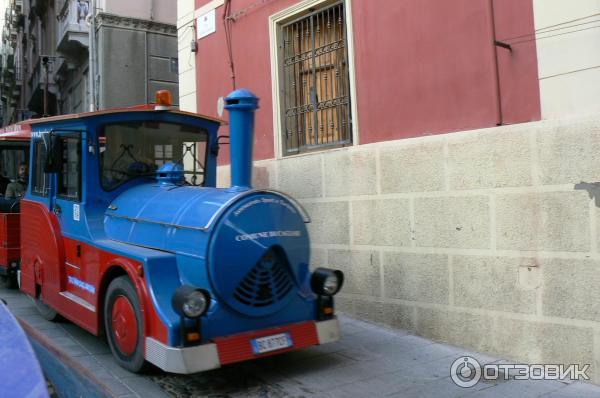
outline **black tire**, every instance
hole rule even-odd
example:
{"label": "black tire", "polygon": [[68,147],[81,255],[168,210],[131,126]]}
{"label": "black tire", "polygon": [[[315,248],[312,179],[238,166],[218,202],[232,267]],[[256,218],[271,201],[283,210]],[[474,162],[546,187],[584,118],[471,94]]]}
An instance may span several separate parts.
{"label": "black tire", "polygon": [[43,302],[43,298],[40,292],[38,298],[32,299],[37,310],[41,316],[45,319],[49,321],[56,322],[64,320],[58,313],[58,312]]}
{"label": "black tire", "polygon": [[[144,343],[143,322],[139,300],[137,293],[130,279],[126,276],[121,276],[116,278],[110,283],[105,296],[103,312],[106,337],[116,362],[122,367],[132,372],[137,373],[146,372],[149,368],[149,363],[145,360],[143,351]],[[121,297],[124,298],[132,305],[135,316],[137,331],[137,340],[133,352],[129,354],[122,352],[117,343],[116,333],[113,329],[113,323],[112,316],[114,303]]]}
{"label": "black tire", "polygon": [[18,287],[17,275],[15,274],[10,274],[2,277],[3,283],[5,288],[10,289],[17,289]]}

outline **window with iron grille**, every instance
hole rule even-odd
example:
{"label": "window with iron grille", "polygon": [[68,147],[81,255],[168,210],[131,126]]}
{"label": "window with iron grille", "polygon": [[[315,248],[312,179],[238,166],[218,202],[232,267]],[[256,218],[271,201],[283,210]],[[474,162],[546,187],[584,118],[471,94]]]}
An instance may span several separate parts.
{"label": "window with iron grille", "polygon": [[279,62],[280,79],[279,83],[282,136],[282,152],[284,156],[330,147],[337,147],[352,144],[352,122],[345,11],[343,1],[318,10],[311,10],[300,18],[280,25],[280,53]]}

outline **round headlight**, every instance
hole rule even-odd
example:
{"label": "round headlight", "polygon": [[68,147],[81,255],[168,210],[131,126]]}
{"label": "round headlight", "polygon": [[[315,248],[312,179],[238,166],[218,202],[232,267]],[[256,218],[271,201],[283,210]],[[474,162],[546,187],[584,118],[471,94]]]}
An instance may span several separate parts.
{"label": "round headlight", "polygon": [[210,302],[210,295],[207,290],[192,287],[192,286],[183,285],[177,288],[172,298],[172,306],[175,312],[182,316],[190,318],[197,318],[205,314],[208,309]]}
{"label": "round headlight", "polygon": [[327,276],[323,284],[323,292],[327,294],[327,295],[331,295],[335,294],[338,290],[339,282],[338,276],[336,274],[332,274],[328,276]]}
{"label": "round headlight", "polygon": [[195,318],[201,316],[205,311],[207,307],[207,301],[205,296],[200,292],[196,291],[189,295],[183,305],[183,311],[186,316],[191,318]]}
{"label": "round headlight", "polygon": [[317,268],[313,273],[311,279],[311,286],[313,291],[317,294],[331,296],[339,292],[343,284],[344,276],[342,272],[338,270],[334,270],[326,268]]}

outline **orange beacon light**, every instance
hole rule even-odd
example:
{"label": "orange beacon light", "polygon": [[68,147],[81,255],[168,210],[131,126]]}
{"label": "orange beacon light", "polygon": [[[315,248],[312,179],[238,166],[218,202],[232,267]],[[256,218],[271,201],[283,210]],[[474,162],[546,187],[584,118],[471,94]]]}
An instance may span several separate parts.
{"label": "orange beacon light", "polygon": [[171,107],[173,103],[172,96],[171,92],[167,90],[160,90],[156,92],[156,105],[155,109],[158,110],[167,110]]}

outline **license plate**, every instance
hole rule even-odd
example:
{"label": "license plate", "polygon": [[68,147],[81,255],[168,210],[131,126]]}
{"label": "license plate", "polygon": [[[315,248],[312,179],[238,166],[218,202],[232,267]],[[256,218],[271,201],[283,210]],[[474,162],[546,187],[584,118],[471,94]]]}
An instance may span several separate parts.
{"label": "license plate", "polygon": [[282,349],[291,347],[293,344],[291,337],[289,333],[283,333],[279,334],[253,339],[251,342],[254,354],[261,354]]}

